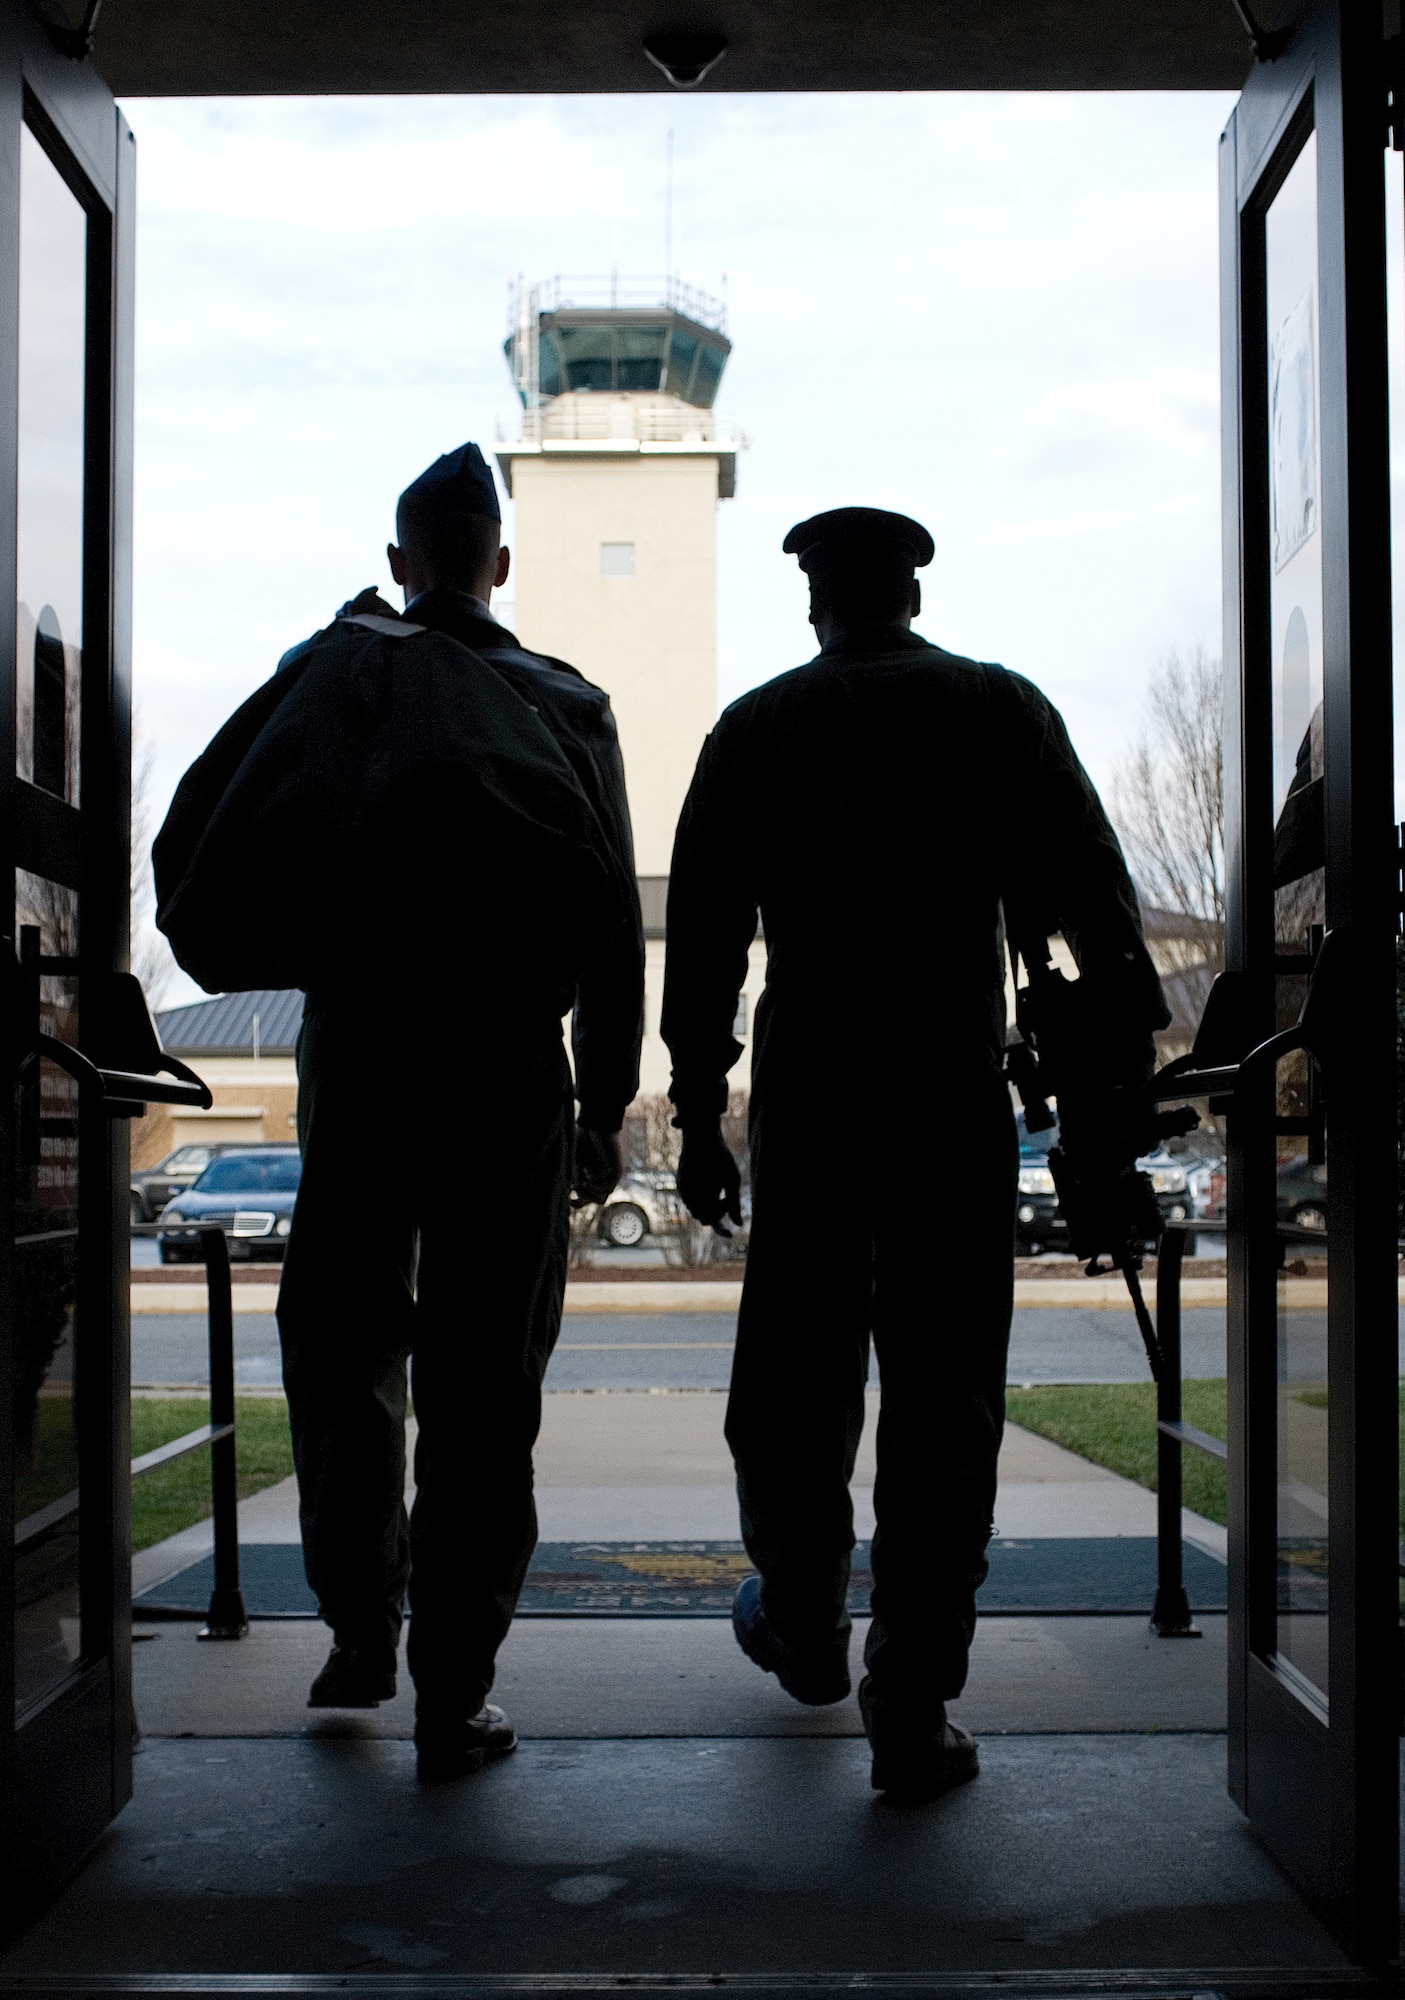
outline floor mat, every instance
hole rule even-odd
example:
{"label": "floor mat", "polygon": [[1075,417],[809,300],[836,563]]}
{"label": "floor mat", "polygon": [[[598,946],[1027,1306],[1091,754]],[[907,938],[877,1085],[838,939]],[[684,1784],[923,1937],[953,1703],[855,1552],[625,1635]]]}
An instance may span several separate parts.
{"label": "floor mat", "polygon": [[[752,1568],[740,1542],[541,1543],[535,1552],[517,1612],[526,1616],[722,1617],[729,1615],[736,1585]],[[997,1539],[989,1547],[990,1574],[977,1599],[982,1614],[1150,1613],[1156,1585],[1156,1541],[1148,1537]],[[241,1582],[251,1617],[315,1617],[316,1604],[306,1584],[299,1544],[245,1544],[241,1549]],[[213,1559],[207,1556],[136,1597],[137,1615],[203,1616],[213,1583]],[[1207,1612],[1226,1608],[1226,1566],[1195,1546],[1183,1546],[1184,1579],[1193,1608]],[[860,1541],[854,1552],[850,1608],[855,1615],[868,1614],[870,1544]]]}

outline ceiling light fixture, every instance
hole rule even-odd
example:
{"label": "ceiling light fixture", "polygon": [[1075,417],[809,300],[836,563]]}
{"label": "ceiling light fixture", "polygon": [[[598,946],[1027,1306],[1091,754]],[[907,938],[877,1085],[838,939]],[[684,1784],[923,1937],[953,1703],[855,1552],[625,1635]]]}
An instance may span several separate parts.
{"label": "ceiling light fixture", "polygon": [[719,33],[703,31],[665,32],[645,35],[642,45],[649,59],[677,90],[695,89],[727,51],[727,38]]}

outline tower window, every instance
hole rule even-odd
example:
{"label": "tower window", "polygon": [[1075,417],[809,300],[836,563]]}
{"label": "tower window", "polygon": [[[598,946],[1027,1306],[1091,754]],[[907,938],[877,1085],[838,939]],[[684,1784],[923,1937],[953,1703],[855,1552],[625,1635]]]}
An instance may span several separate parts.
{"label": "tower window", "polygon": [[603,542],[600,546],[600,572],[603,577],[633,577],[635,573],[635,544],[631,542]]}

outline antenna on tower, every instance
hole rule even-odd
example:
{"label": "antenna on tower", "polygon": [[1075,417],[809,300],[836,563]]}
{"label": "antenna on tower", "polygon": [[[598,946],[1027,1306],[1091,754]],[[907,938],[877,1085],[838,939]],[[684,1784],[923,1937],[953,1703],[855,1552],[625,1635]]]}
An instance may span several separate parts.
{"label": "antenna on tower", "polygon": [[673,276],[673,184],[674,132],[671,125],[667,132],[666,153],[665,229],[665,272],[667,283],[671,287]]}

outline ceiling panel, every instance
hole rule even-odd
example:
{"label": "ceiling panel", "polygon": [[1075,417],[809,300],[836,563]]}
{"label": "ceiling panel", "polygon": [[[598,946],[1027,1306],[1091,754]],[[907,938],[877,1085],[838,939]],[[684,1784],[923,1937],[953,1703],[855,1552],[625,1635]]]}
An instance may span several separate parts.
{"label": "ceiling panel", "polygon": [[659,30],[710,29],[727,36],[728,51],[703,88],[727,91],[833,90],[1238,89],[1251,66],[1247,41],[1230,0],[1163,0],[1156,6],[1126,0],[775,0],[513,0],[246,0],[104,0],[94,59],[117,95],[487,92],[644,92],[670,88],[642,52],[645,35]]}

